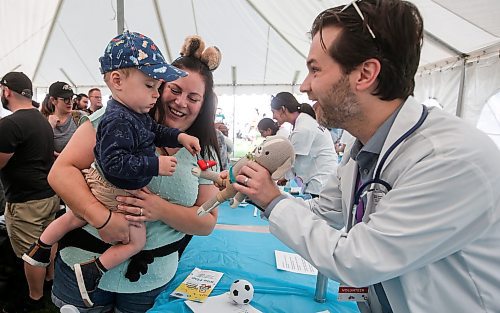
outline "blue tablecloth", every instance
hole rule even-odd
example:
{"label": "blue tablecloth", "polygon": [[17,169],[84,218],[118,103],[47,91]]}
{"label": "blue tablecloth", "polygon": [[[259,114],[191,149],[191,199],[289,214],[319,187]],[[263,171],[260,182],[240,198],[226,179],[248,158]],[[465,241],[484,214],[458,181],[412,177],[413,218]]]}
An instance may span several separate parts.
{"label": "blue tablecloth", "polygon": [[253,216],[254,210],[254,206],[249,204],[241,205],[236,208],[231,208],[227,201],[219,205],[219,211],[217,223],[219,224],[234,225],[253,225],[251,226],[260,225],[268,225],[268,221],[266,219],[262,219],[260,216],[261,211],[258,210],[257,216]]}
{"label": "blue tablecloth", "polygon": [[[219,206],[218,224],[233,225],[267,226],[269,224],[267,220],[260,217],[261,211],[257,210],[257,216],[253,216],[254,210],[254,206],[245,202],[236,208],[231,208],[228,200]],[[291,187],[298,187],[295,181],[291,181]],[[297,194],[296,197],[305,197],[301,194]]]}
{"label": "blue tablecloth", "polygon": [[285,313],[298,312],[302,313],[328,310],[332,313],[353,313],[358,311],[355,303],[336,302],[338,284],[330,280],[328,287],[327,302],[322,304],[318,303],[313,300],[315,290],[316,276],[306,275],[277,270],[275,261],[274,250],[291,251],[270,233],[258,233],[224,230],[215,230],[210,236],[202,237],[195,236],[182,256],[176,275],[169,284],[168,288],[157,298],[154,306],[149,312],[191,312],[182,299],[173,298],[169,296],[172,292],[187,276],[195,267],[223,272],[223,276],[210,295],[217,295],[227,292],[232,282],[237,279],[245,279],[251,282],[255,289],[255,294],[251,304],[262,312],[281,312]]}

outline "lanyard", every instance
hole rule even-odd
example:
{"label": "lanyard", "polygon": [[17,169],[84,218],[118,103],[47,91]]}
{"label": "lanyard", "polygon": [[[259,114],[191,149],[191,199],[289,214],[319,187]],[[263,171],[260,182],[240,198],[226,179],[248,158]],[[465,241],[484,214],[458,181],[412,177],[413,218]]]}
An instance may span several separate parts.
{"label": "lanyard", "polygon": [[387,182],[381,179],[380,177],[382,169],[386,161],[394,149],[398,146],[418,129],[424,122],[428,115],[428,108],[423,104],[423,110],[419,119],[413,126],[400,137],[390,146],[382,157],[380,162],[376,168],[374,178],[367,181],[359,186],[354,194],[354,202],[353,207],[350,212],[348,221],[347,230],[348,232],[352,227],[353,218],[353,213],[356,209],[363,196],[368,192],[367,187],[372,184],[379,184],[384,186],[388,193],[393,187]]}

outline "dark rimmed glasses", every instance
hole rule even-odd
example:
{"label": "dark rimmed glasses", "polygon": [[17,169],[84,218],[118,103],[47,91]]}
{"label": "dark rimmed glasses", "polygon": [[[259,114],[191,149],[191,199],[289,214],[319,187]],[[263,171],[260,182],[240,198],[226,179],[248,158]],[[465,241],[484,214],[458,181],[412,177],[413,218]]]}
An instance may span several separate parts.
{"label": "dark rimmed glasses", "polygon": [[67,98],[57,97],[57,100],[61,100],[62,101],[66,104],[70,104],[72,99],[71,98]]}

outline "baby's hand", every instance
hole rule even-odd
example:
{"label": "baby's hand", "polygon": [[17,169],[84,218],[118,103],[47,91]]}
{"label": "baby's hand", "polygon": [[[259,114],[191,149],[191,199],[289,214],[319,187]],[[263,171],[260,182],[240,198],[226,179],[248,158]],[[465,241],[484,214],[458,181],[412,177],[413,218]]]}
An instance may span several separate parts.
{"label": "baby's hand", "polygon": [[226,182],[229,175],[229,172],[226,170],[221,172],[220,171],[218,179],[215,182],[214,180],[214,185],[220,190],[222,190],[226,188]]}
{"label": "baby's hand", "polygon": [[177,162],[176,158],[172,156],[159,156],[159,175],[164,176],[172,176],[175,171],[176,166]]}
{"label": "baby's hand", "polygon": [[194,155],[198,154],[201,150],[201,149],[198,138],[189,135],[185,133],[181,133],[180,135],[179,133],[178,139],[179,143],[183,145],[192,155]]}

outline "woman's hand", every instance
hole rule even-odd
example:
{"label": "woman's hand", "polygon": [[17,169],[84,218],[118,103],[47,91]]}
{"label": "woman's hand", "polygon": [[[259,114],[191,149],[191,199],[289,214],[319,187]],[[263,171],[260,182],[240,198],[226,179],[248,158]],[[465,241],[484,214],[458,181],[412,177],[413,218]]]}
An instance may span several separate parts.
{"label": "woman's hand", "polygon": [[126,219],[124,215],[122,214],[113,213],[111,217],[106,226],[99,230],[98,231],[100,236],[102,240],[108,243],[119,242],[126,244],[130,241],[129,226],[130,223]]}
{"label": "woman's hand", "polygon": [[159,214],[165,204],[165,200],[149,191],[150,190],[146,187],[136,190],[127,190],[132,196],[119,196],[115,199],[121,203],[117,208],[125,214],[125,218],[133,225],[138,226],[134,223],[141,223],[147,221],[155,221],[160,219],[161,215]]}
{"label": "woman's hand", "polygon": [[[47,180],[55,192],[60,196],[76,215],[83,217],[88,223],[94,227],[99,227],[103,225],[109,216],[109,210],[100,202],[95,197],[91,192],[86,182],[81,170],[89,168],[94,160],[94,155],[93,151],[95,144],[96,135],[95,130],[90,121],[86,121],[77,129],[65,148],[56,160],[49,173]],[[109,243],[114,242],[120,242],[127,243],[129,240],[129,223],[122,214],[113,213],[107,225],[98,231],[102,240]]]}

